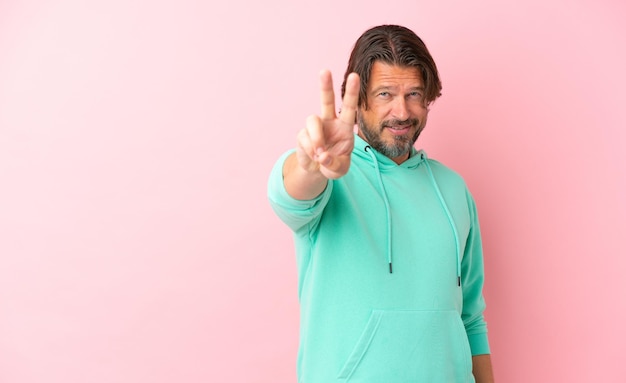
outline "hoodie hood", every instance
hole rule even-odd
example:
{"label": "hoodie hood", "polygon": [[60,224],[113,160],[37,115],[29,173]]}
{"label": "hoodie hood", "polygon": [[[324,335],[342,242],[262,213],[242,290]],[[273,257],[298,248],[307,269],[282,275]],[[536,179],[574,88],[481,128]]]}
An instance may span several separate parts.
{"label": "hoodie hood", "polygon": [[460,242],[457,228],[446,202],[440,190],[429,163],[426,153],[422,150],[417,150],[412,146],[409,158],[401,164],[397,164],[393,160],[372,148],[369,144],[359,136],[355,134],[355,141],[353,155],[357,156],[361,158],[372,165],[375,169],[378,181],[380,194],[385,206],[387,227],[387,259],[389,267],[389,273],[393,273],[391,237],[392,235],[392,213],[383,178],[383,173],[399,168],[412,169],[417,169],[420,165],[424,165],[432,186],[440,203],[441,207],[445,214],[452,229],[456,251],[456,267],[457,283],[460,288],[461,284],[461,265]]}

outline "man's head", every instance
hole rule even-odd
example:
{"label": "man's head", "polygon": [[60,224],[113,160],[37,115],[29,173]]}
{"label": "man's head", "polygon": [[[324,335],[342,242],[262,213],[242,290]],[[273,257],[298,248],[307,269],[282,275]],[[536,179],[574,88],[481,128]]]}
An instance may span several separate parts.
{"label": "man's head", "polygon": [[441,84],[435,63],[422,40],[410,30],[404,27],[392,25],[383,25],[368,30],[358,39],[351,54],[342,86],[343,97],[347,76],[354,71],[359,75],[361,84],[360,89],[357,119],[359,126],[359,135],[378,151],[399,163],[408,158],[409,151],[426,124],[429,104],[441,95]]}

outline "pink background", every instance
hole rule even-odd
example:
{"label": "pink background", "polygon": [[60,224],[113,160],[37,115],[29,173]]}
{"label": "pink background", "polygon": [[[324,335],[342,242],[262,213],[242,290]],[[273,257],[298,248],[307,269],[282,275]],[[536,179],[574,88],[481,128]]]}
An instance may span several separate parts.
{"label": "pink background", "polygon": [[266,178],[275,159],[293,144],[306,116],[318,112],[317,71],[327,67],[340,79],[355,39],[366,29],[380,23],[401,23],[415,30],[427,42],[442,74],[445,95],[432,107],[428,126],[417,145],[464,175],[477,200],[485,241],[489,327],[496,375],[498,382],[623,382],[626,375],[626,301],[624,233],[626,226],[626,164],[620,151],[625,142],[626,64],[626,3],[620,0],[432,1],[225,1],[76,0],[36,1],[3,0],[0,9],[0,383],[73,382],[294,382],[298,326],[295,261],[290,231],[272,214],[266,199]]}

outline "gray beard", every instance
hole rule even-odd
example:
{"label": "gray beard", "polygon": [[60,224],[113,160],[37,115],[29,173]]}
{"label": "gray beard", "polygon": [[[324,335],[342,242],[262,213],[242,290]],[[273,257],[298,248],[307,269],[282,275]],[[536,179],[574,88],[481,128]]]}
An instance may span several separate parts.
{"label": "gray beard", "polygon": [[[405,136],[394,136],[394,141],[392,144],[388,144],[381,140],[382,126],[389,125],[390,121],[383,121],[378,127],[374,128],[368,127],[363,120],[361,115],[359,113],[358,120],[358,126],[368,144],[377,151],[391,159],[396,158],[409,153],[424,127],[418,128],[412,138],[408,138]],[[419,122],[415,119],[414,126],[418,126]],[[394,120],[393,124],[402,124],[399,122]]]}

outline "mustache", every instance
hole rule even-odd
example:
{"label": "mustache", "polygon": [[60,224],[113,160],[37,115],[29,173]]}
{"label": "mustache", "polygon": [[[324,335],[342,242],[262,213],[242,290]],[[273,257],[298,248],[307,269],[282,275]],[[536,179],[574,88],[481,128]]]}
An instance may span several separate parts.
{"label": "mustache", "polygon": [[389,120],[385,120],[381,122],[380,127],[382,128],[390,126],[406,126],[404,125],[416,126],[419,124],[419,120],[415,118],[408,118],[410,119],[402,120],[395,119]]}

